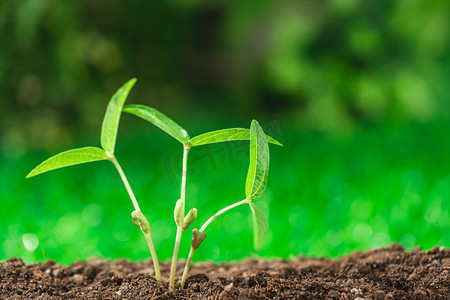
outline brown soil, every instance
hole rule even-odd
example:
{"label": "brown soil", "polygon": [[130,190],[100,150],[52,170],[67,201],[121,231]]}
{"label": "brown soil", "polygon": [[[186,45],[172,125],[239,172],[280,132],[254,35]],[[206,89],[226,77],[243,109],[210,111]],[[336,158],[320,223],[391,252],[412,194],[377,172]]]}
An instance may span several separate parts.
{"label": "brown soil", "polygon": [[[238,263],[217,265],[210,263],[202,263],[193,265],[187,284],[187,289],[176,288],[174,292],[168,291],[167,284],[161,286],[156,283],[150,261],[133,263],[125,260],[119,260],[112,263],[107,260],[92,259],[88,263],[78,262],[69,267],[62,266],[52,261],[27,266],[19,259],[12,258],[0,264],[0,299],[59,299],[63,298],[92,299],[324,299],[450,299],[450,249],[435,248],[426,253],[418,249],[406,253],[400,245],[393,245],[388,248],[359,253],[335,260],[300,258],[291,261],[277,260],[273,261],[257,260],[246,260]],[[162,270],[166,283],[169,270],[169,264],[162,264]],[[182,270],[183,263],[179,263],[179,274]]]}

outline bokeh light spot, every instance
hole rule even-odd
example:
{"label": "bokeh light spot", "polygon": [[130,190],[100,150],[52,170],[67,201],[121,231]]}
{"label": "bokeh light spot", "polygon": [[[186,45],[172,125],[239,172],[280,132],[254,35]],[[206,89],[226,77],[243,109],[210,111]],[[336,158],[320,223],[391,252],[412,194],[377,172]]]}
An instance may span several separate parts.
{"label": "bokeh light spot", "polygon": [[213,260],[217,260],[220,256],[220,247],[216,244],[212,245],[210,247],[207,255],[208,259]]}
{"label": "bokeh light spot", "polygon": [[37,248],[39,244],[39,240],[37,236],[35,234],[29,233],[27,233],[22,236],[22,238],[23,244],[28,251],[33,252]]}
{"label": "bokeh light spot", "polygon": [[435,204],[426,209],[426,211],[424,215],[425,220],[429,223],[433,224],[437,224],[438,223],[443,212],[442,211],[439,205]]}
{"label": "bokeh light spot", "polygon": [[416,239],[415,235],[411,233],[406,233],[408,234],[403,235],[400,241],[400,242],[406,249],[411,248],[414,246],[415,246]]}
{"label": "bokeh light spot", "polygon": [[326,233],[326,239],[331,246],[334,247],[338,246],[339,245],[343,242],[344,238],[344,234],[340,231],[330,230]]}
{"label": "bokeh light spot", "polygon": [[366,243],[371,239],[372,235],[372,227],[367,224],[363,223],[362,223],[355,225],[353,232],[353,236],[354,240],[360,243]]}
{"label": "bokeh light spot", "polygon": [[151,227],[157,229],[159,234],[151,237],[154,239],[154,243],[156,243],[164,240],[167,239],[172,236],[175,232],[175,225],[174,227],[172,223],[167,220],[157,220],[153,222],[152,221]]}
{"label": "bokeh light spot", "polygon": [[122,242],[127,241],[129,240],[131,236],[130,227],[128,223],[126,224],[122,221],[118,221],[113,227],[113,235],[115,239]]}
{"label": "bokeh light spot", "polygon": [[55,232],[57,239],[58,243],[70,243],[72,238],[76,235],[79,229],[80,221],[75,215],[67,214],[66,214],[57,221],[55,228]]}
{"label": "bokeh light spot", "polygon": [[372,248],[378,248],[387,246],[389,244],[390,240],[388,235],[384,233],[376,233],[370,242],[371,249]]}
{"label": "bokeh light spot", "polygon": [[83,210],[81,216],[84,223],[92,227],[94,227],[98,225],[102,222],[103,216],[103,208],[96,204],[88,204]]}

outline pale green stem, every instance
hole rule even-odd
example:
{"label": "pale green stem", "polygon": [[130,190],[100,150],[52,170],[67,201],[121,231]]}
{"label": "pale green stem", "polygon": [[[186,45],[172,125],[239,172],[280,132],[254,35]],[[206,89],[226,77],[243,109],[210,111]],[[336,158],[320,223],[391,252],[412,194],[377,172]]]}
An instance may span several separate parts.
{"label": "pale green stem", "polygon": [[[183,158],[182,177],[182,181],[180,197],[183,203],[185,202],[186,181],[187,173],[187,159],[188,153],[190,149],[188,145],[184,147]],[[183,212],[183,216],[184,218],[184,214]]]}
{"label": "pale green stem", "polygon": [[[126,176],[117,160],[113,155],[111,158],[110,156],[110,161],[113,163],[121,177],[122,180],[126,188],[134,207],[136,211],[141,211],[136,198],[126,177]],[[161,276],[159,262],[157,258],[156,252],[150,234],[147,234],[143,233],[145,237],[150,251],[154,266],[155,272],[155,276],[158,283],[161,283]]]}
{"label": "pale green stem", "polygon": [[202,234],[203,233],[209,224],[213,221],[219,216],[225,212],[231,209],[246,203],[248,203],[248,201],[249,200],[245,199],[241,201],[240,201],[225,208],[219,211],[208,219],[199,230]]}
{"label": "pale green stem", "polygon": [[155,273],[155,277],[158,283],[161,283],[161,274],[160,270],[159,263],[155,249],[150,234],[145,234],[145,237],[151,253],[151,257],[154,265]]}
{"label": "pale green stem", "polygon": [[[170,277],[169,284],[169,289],[172,290],[174,289],[176,268],[177,262],[180,243],[183,231],[183,224],[177,224],[177,231],[172,260],[171,265]],[[186,187],[187,165],[187,158],[190,147],[185,145],[183,153],[182,174],[181,190],[180,197],[182,204],[182,213],[181,220],[184,220],[185,214],[185,201]]]}
{"label": "pale green stem", "polygon": [[172,290],[174,289],[175,279],[176,268],[180,242],[181,241],[182,231],[183,233],[182,227],[178,226],[177,229],[176,239],[174,249],[172,261],[171,265],[170,278],[169,289]]}
{"label": "pale green stem", "polygon": [[[203,233],[206,229],[217,217],[231,209],[241,205],[249,202],[249,200],[245,199],[241,201],[240,201],[225,208],[219,211],[208,219],[203,225],[200,229],[199,232]],[[194,256],[195,249],[191,246],[188,258],[183,272],[181,284],[182,288],[184,288],[187,277],[192,260],[193,254]]]}
{"label": "pale green stem", "polygon": [[111,162],[113,163],[121,177],[122,180],[127,190],[127,191],[135,209],[136,210],[141,211],[135,196],[127,179],[125,174],[122,169],[116,158],[113,156],[114,157],[110,158]]}
{"label": "pale green stem", "polygon": [[181,286],[183,289],[185,286],[185,284],[187,279],[187,275],[189,271],[189,270],[195,250],[193,247],[191,247],[189,253],[188,257],[184,270],[182,277]]}

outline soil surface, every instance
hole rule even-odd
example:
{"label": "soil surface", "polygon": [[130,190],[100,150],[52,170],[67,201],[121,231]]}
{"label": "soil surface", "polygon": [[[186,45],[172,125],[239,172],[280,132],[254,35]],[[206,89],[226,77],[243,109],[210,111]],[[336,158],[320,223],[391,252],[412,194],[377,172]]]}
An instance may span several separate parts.
{"label": "soil surface", "polygon": [[[238,263],[224,264],[201,263],[193,265],[187,283],[187,289],[181,289],[178,285],[174,291],[169,291],[166,283],[161,286],[156,283],[151,261],[132,263],[126,260],[118,260],[112,263],[108,260],[93,259],[88,262],[77,262],[67,268],[52,261],[27,266],[19,259],[13,258],[0,263],[0,299],[185,299],[370,299],[450,299],[450,249],[435,248],[426,253],[417,248],[408,253],[399,245],[393,245],[388,248],[353,254],[336,260],[300,258],[289,261],[281,260],[268,261],[262,260],[246,260]],[[168,263],[161,266],[165,283],[167,282],[170,267]],[[179,278],[185,263],[181,262],[178,268]]]}

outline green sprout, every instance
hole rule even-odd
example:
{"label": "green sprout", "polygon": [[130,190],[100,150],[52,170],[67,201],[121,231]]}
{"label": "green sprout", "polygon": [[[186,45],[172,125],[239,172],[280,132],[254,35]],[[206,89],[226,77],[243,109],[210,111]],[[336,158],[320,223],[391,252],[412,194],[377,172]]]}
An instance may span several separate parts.
{"label": "green sprout", "polygon": [[183,231],[186,230],[195,219],[198,211],[193,207],[185,218],[185,203],[186,185],[187,163],[187,158],[190,148],[190,138],[186,130],[185,130],[175,122],[160,112],[153,108],[142,105],[130,105],[123,108],[123,111],[137,116],[155,125],[182,143],[183,147],[182,179],[180,197],[178,201],[176,202],[174,212],[174,217],[177,228],[176,238],[175,243],[172,260],[169,283],[170,290],[174,288],[175,278],[175,274],[179,248]]}
{"label": "green sprout", "polygon": [[243,204],[248,204],[253,216],[254,238],[254,246],[256,250],[261,247],[268,225],[265,216],[261,211],[252,201],[259,199],[262,195],[265,189],[267,181],[269,168],[269,151],[268,140],[257,120],[253,120],[251,124],[250,135],[250,163],[246,181],[245,190],[246,198],[243,200],[228,206],[219,211],[208,219],[199,230],[195,228],[192,233],[192,239],[191,246],[182,277],[181,286],[184,288],[192,259],[195,251],[201,244],[206,237],[205,230],[217,217],[230,210]]}
{"label": "green sprout", "polygon": [[[180,199],[176,202],[174,212],[174,217],[177,228],[176,236],[170,271],[169,288],[173,291],[175,283],[175,277],[179,248],[183,232],[190,226],[197,216],[197,209],[193,207],[185,217],[186,197],[185,199],[187,171],[187,159],[189,151],[193,147],[214,143],[229,141],[246,140],[251,139],[251,130],[243,128],[233,128],[214,131],[199,135],[191,139],[186,131],[175,122],[160,112],[153,108],[142,105],[128,105],[123,108],[123,111],[137,116],[155,125],[182,143],[183,147],[182,178]],[[264,139],[265,143],[270,142],[274,144],[281,145],[278,141],[268,136]],[[258,210],[260,216],[264,216],[255,205],[254,209]]]}
{"label": "green sprout", "polygon": [[153,242],[151,236],[151,228],[148,221],[141,211],[136,198],[124,172],[114,154],[115,145],[122,108],[130,91],[136,82],[136,79],[131,79],[126,83],[114,94],[109,102],[102,124],[101,137],[101,144],[102,148],[94,147],[87,147],[69,150],[56,155],[43,162],[30,172],[26,177],[29,178],[45,172],[64,167],[89,162],[103,160],[108,160],[113,163],[119,174],[123,182],[135,209],[132,213],[132,221],[136,226],[140,227],[146,239],[154,265],[156,281],[161,282],[161,276],[159,264]]}
{"label": "green sprout", "polygon": [[192,208],[185,215],[186,197],[187,162],[189,150],[194,147],[213,143],[242,140],[250,140],[250,163],[246,183],[246,198],[219,211],[204,223],[200,230],[193,229],[191,247],[182,278],[181,286],[184,287],[187,276],[194,252],[200,245],[206,236],[205,230],[212,221],[223,213],[233,208],[246,203],[249,204],[253,216],[254,232],[254,243],[256,250],[261,246],[267,227],[267,222],[262,212],[252,201],[257,200],[263,194],[267,181],[269,165],[269,150],[268,143],[282,146],[279,142],[264,133],[261,127],[256,120],[252,121],[250,130],[243,128],[234,128],[218,130],[199,135],[191,139],[188,133],[182,127],[165,115],[153,108],[142,105],[130,105],[123,107],[125,101],[136,80],[131,79],[115,93],[110,101],[102,124],[101,143],[103,149],[95,147],[88,147],[70,150],[54,156],[43,162],[30,173],[27,178],[58,168],[82,163],[100,160],[108,160],[113,163],[120,175],[128,192],[135,209],[132,213],[132,222],[141,229],[147,241],[153,262],[157,281],[161,284],[161,277],[158,259],[151,237],[151,226],[140,209],[134,194],[122,169],[114,155],[114,150],[120,117],[122,111],[139,117],[155,125],[183,144],[182,175],[180,197],[175,203],[174,218],[177,229],[170,271],[169,284],[169,289],[173,291],[175,284],[175,276],[179,249],[183,232],[187,230],[197,217],[197,208]]}

